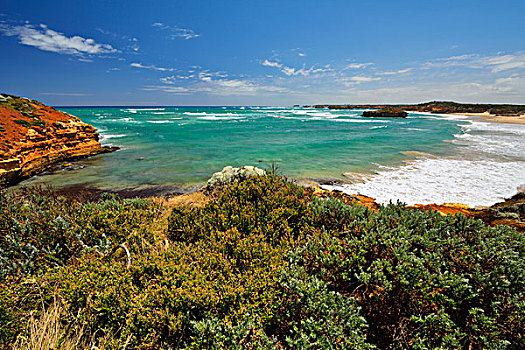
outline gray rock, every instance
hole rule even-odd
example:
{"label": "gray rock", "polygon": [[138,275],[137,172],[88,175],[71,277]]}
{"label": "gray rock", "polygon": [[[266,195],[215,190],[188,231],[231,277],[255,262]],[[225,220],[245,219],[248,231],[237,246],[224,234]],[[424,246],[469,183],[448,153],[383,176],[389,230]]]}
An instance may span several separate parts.
{"label": "gray rock", "polygon": [[240,168],[234,168],[231,166],[225,166],[222,171],[214,173],[207,183],[206,187],[206,191],[211,192],[218,188],[221,188],[233,184],[237,182],[245,180],[251,177],[258,176],[262,176],[266,174],[265,170],[252,166],[244,166]]}

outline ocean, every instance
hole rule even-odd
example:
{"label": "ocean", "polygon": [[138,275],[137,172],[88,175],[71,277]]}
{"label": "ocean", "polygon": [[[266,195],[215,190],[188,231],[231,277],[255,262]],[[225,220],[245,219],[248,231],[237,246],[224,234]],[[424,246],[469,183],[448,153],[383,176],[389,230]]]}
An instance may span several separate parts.
{"label": "ocean", "polygon": [[361,118],[362,110],[337,110],[281,107],[87,107],[83,108],[57,108],[78,117],[99,129],[102,144],[121,147],[119,151],[77,161],[68,166],[26,180],[19,185],[86,186],[106,190],[161,188],[175,188],[182,192],[194,191],[216,172],[228,165],[234,166],[253,165],[265,169],[276,166],[281,174],[302,182],[319,182],[324,188],[341,190],[351,194],[359,193],[375,198],[382,203],[399,200],[408,204],[457,202],[475,206],[490,205],[516,193],[519,186],[525,185],[525,125],[500,124],[458,116],[412,113],[404,119]]}

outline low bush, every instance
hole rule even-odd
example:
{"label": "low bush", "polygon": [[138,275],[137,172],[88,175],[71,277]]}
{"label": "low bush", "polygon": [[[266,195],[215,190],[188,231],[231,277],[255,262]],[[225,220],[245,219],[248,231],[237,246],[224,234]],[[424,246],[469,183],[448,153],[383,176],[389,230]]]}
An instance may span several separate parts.
{"label": "low bush", "polygon": [[235,228],[243,235],[262,234],[268,242],[279,244],[283,240],[298,239],[311,224],[310,213],[307,204],[311,195],[311,191],[287,182],[275,176],[258,176],[248,180],[236,183],[227,188],[213,201],[203,208],[175,208],[169,220],[168,234],[171,239],[180,241],[195,242],[204,238],[213,232],[224,231]]}
{"label": "low bush", "polygon": [[[398,203],[380,207],[377,212],[358,206],[345,204],[333,198],[313,199],[311,190],[298,187],[275,176],[252,178],[228,187],[203,208],[174,208],[169,216],[164,207],[144,199],[123,200],[108,194],[100,201],[81,203],[57,196],[43,195],[0,197],[0,230],[4,277],[0,283],[0,349],[10,349],[20,335],[28,337],[32,334],[25,325],[48,314],[57,303],[64,307],[60,323],[76,342],[112,349],[296,349],[430,348],[453,349],[519,349],[524,347],[525,311],[525,236],[505,226],[487,227],[482,222],[459,216],[441,216],[436,213],[410,210]],[[122,243],[129,249],[131,264],[113,248]]]}
{"label": "low bush", "polygon": [[[107,254],[113,245],[131,241],[136,237],[145,237],[150,224],[158,214],[160,209],[145,199],[121,199],[113,195],[108,195],[98,202],[79,203],[60,196],[44,195],[37,190],[22,196],[7,195],[0,192],[0,282],[8,278],[21,278],[48,267],[64,266],[85,252],[93,252],[102,255]],[[137,246],[132,243],[131,247]]]}
{"label": "low bush", "polygon": [[314,222],[322,222],[324,227],[336,227],[346,232],[322,233],[312,236],[304,247],[298,248],[292,253],[292,263],[305,268],[308,273],[328,282],[333,290],[346,296],[356,298],[369,327],[367,340],[381,348],[401,347],[428,348],[461,348],[494,349],[509,346],[516,349],[524,347],[525,311],[524,295],[525,279],[525,237],[507,226],[487,227],[480,221],[468,219],[462,216],[442,216],[434,212],[407,210],[401,204],[384,206],[377,213],[361,208],[352,208],[329,200],[313,202]]}

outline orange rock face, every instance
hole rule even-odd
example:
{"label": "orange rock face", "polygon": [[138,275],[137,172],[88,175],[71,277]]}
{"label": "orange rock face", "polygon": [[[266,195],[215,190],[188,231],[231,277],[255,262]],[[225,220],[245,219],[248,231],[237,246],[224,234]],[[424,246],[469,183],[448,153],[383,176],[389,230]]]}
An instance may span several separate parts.
{"label": "orange rock face", "polygon": [[4,186],[13,184],[33,175],[42,172],[57,162],[104,153],[113,150],[100,146],[99,136],[94,127],[83,122],[77,117],[58,111],[37,101],[10,95],[0,94],[0,184]]}

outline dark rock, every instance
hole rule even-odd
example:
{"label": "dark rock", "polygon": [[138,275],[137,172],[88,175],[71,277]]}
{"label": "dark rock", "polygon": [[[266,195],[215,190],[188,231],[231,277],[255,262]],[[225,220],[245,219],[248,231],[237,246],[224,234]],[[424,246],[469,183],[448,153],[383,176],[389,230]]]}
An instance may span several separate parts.
{"label": "dark rock", "polygon": [[379,110],[373,111],[367,111],[363,112],[362,116],[365,117],[391,118],[406,118],[408,114],[408,113],[398,108],[384,108]]}

